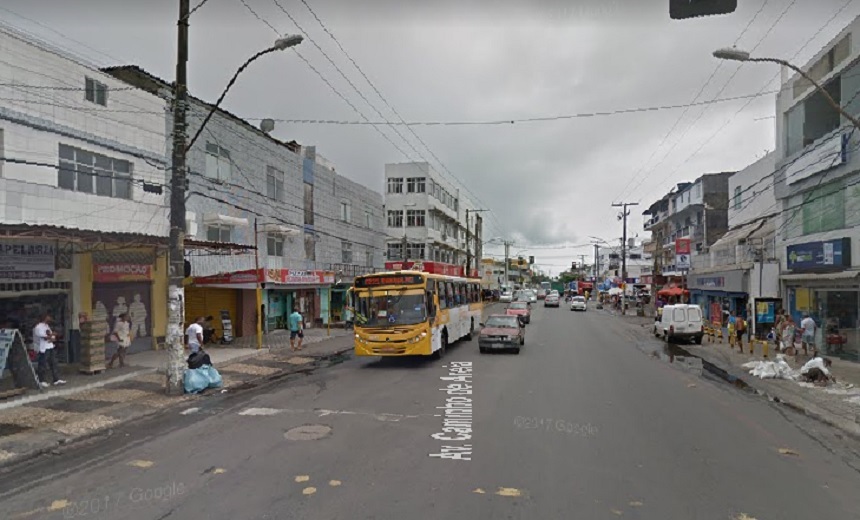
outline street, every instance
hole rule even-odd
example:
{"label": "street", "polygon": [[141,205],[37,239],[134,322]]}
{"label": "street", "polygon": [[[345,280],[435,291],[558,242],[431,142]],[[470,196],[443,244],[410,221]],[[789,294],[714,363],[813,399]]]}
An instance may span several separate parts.
{"label": "street", "polygon": [[[215,395],[197,409],[178,408],[158,418],[122,426],[106,439],[15,471],[0,478],[2,518],[244,519],[499,518],[548,519],[562,518],[715,519],[856,519],[860,510],[858,444],[809,419],[776,407],[763,398],[700,372],[692,361],[664,359],[663,345],[606,312],[593,309],[593,301],[588,312],[571,312],[566,305],[550,310],[536,303],[521,354],[478,354],[477,340],[455,343],[443,360],[355,358],[313,373],[233,395]],[[472,362],[472,439],[452,442],[430,437],[442,431],[447,381],[452,362]],[[429,456],[451,445],[471,445],[470,461]]]}

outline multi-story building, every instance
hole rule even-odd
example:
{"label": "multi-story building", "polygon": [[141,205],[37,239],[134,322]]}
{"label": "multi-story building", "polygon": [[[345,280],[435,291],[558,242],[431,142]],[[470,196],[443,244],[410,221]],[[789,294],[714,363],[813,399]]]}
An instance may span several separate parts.
{"label": "multi-story building", "polygon": [[[189,150],[187,157],[189,183],[187,207],[187,234],[208,245],[204,252],[188,252],[193,283],[186,288],[186,317],[228,315],[235,324],[237,337],[256,333],[257,313],[263,310],[265,330],[285,328],[286,316],[297,306],[309,326],[337,317],[345,288],[351,277],[381,267],[385,235],[379,231],[382,223],[382,196],[336,173],[332,165],[316,153],[315,148],[284,141],[219,108]],[[110,74],[148,92],[169,97],[171,85],[135,66],[106,68]],[[190,96],[188,134],[193,137],[212,105]],[[262,290],[262,310],[257,307],[257,287]],[[172,133],[172,118],[167,118],[166,133]],[[216,329],[220,335],[221,322],[216,319]]]}
{"label": "multi-story building", "polygon": [[[388,234],[387,255],[389,261],[408,262],[436,262],[465,267],[470,257],[480,253],[481,221],[474,205],[462,194],[459,189],[435,171],[427,162],[385,164],[385,199],[386,229]],[[474,267],[477,263],[473,261],[471,271],[477,271]],[[467,242],[467,228],[469,237]]]}
{"label": "multi-story building", "polygon": [[480,262],[480,271],[482,287],[485,289],[495,290],[499,290],[504,281],[505,272],[504,261],[500,261],[489,258],[483,258]]}
{"label": "multi-story building", "polygon": [[[730,177],[728,183],[729,191],[732,195],[728,208],[727,216],[730,229],[706,251],[693,257],[693,265],[687,280],[693,303],[701,305],[708,320],[721,323],[731,311],[750,318],[756,301],[774,306],[779,295],[778,277],[779,267],[776,257],[774,236],[776,216],[779,212],[774,195],[773,185],[776,157],[774,153],[769,154]],[[751,319],[757,333],[765,330],[768,325]]]}
{"label": "multi-story building", "polygon": [[[860,146],[859,129],[852,126],[849,121],[830,105],[826,97],[802,76],[783,70],[782,87],[777,97],[777,127],[775,193],[781,212],[777,228],[777,237],[783,272],[781,278],[786,307],[797,320],[807,311],[819,325],[818,343],[836,355],[856,360],[860,357],[860,288],[857,283],[860,272],[860,158],[856,152]],[[845,111],[856,116],[860,110],[860,19],[856,18],[801,68],[820,84]]]}
{"label": "multi-story building", "polygon": [[[165,252],[168,232],[165,112],[165,102],[156,96],[134,89],[59,49],[5,27],[0,32],[3,57],[0,61],[0,157],[0,229],[3,235],[0,250],[0,321],[20,330],[27,341],[42,312],[53,314],[61,362],[79,360],[79,323],[86,321],[104,322],[111,328],[119,314],[129,313],[135,338],[130,351],[152,349],[166,333],[167,286]],[[112,346],[108,346],[106,356],[112,355]]]}

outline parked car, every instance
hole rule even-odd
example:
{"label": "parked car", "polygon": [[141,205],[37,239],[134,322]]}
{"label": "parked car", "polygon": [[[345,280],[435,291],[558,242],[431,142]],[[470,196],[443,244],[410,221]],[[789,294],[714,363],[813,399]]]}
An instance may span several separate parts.
{"label": "parked car", "polygon": [[697,305],[682,304],[664,306],[662,314],[655,319],[654,332],[655,336],[663,338],[668,342],[683,340],[689,340],[701,345],[704,334],[704,327],[701,309]]}
{"label": "parked car", "polygon": [[520,317],[525,324],[530,323],[530,303],[523,301],[516,301],[509,304],[506,310],[505,314]]}
{"label": "parked car", "polygon": [[573,297],[571,303],[570,307],[571,311],[587,311],[587,303],[584,297],[578,295]]}
{"label": "parked car", "polygon": [[486,322],[481,324],[481,329],[479,337],[479,349],[481,353],[485,353],[490,350],[501,349],[511,349],[518,354],[521,347],[524,343],[524,326],[520,319],[516,316],[510,315],[492,315],[488,317]]}
{"label": "parked car", "polygon": [[544,307],[560,307],[560,297],[556,294],[550,294],[545,297],[544,302]]}

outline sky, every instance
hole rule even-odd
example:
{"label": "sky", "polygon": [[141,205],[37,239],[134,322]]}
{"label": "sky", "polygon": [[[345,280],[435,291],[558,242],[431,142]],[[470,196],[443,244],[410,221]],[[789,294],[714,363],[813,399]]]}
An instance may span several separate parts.
{"label": "sky", "polygon": [[[557,274],[581,254],[592,255],[591,236],[617,244],[623,229],[613,202],[632,202],[627,236],[644,238],[642,212],[675,184],[708,173],[742,169],[775,148],[775,90],[780,88],[777,65],[721,62],[710,55],[716,48],[736,46],[761,56],[786,58],[803,65],[860,12],[860,0],[740,0],[734,14],[686,20],[670,20],[667,0],[492,1],[306,0],[221,0],[209,0],[190,17],[189,85],[194,96],[214,101],[239,65],[254,53],[270,46],[278,34],[301,33],[307,37],[299,47],[259,59],[242,75],[223,103],[224,108],[255,123],[264,117],[276,119],[275,137],[311,146],[335,164],[339,173],[382,192],[385,163],[426,160],[486,209],[484,237],[503,237],[514,242],[510,252],[536,256],[537,267]],[[167,81],[174,77],[178,0],[2,0],[0,19],[100,65],[136,64]],[[502,249],[488,243],[484,253],[499,255]],[[446,122],[439,125],[397,125],[402,122]],[[342,123],[358,121],[383,122],[378,126]],[[296,120],[324,120],[338,123],[316,124]]]}

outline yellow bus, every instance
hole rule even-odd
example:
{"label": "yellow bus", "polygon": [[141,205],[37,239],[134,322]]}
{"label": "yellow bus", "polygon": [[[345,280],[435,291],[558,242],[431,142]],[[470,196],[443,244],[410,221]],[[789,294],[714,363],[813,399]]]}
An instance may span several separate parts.
{"label": "yellow bus", "polygon": [[356,277],[352,293],[355,310],[355,355],[360,356],[444,356],[448,345],[462,338],[473,338],[481,320],[483,307],[480,284],[478,280],[414,271],[393,271]]}

